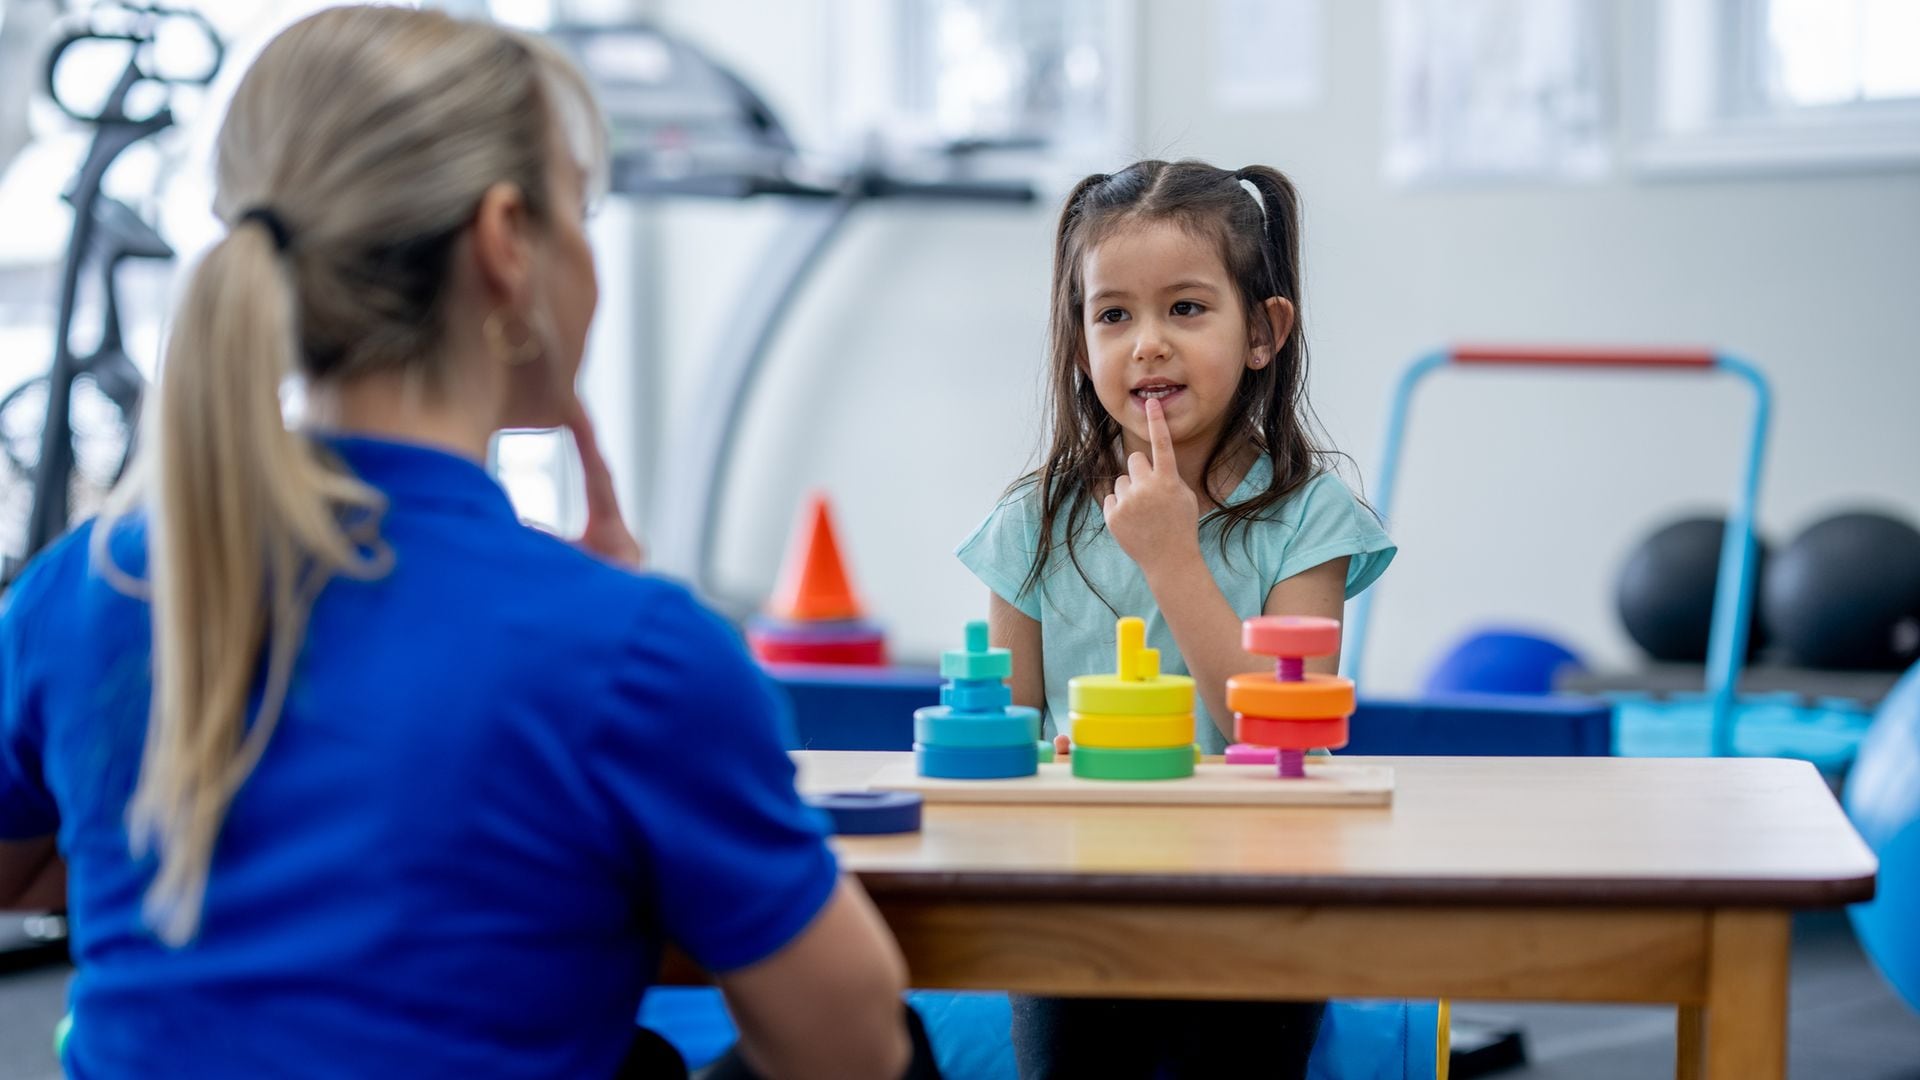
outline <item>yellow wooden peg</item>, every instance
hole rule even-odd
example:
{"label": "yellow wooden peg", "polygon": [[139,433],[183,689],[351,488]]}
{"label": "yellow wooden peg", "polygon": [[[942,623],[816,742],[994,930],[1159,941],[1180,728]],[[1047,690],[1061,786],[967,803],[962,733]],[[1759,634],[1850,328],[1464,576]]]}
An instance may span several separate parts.
{"label": "yellow wooden peg", "polygon": [[1130,616],[1119,619],[1117,626],[1116,657],[1116,673],[1121,682],[1132,682],[1141,680],[1141,654],[1144,650],[1145,634],[1144,620]]}
{"label": "yellow wooden peg", "polygon": [[1187,714],[1193,712],[1194,684],[1190,676],[1161,674],[1160,651],[1145,647],[1145,623],[1139,617],[1126,617],[1118,620],[1116,635],[1116,669],[1114,673],[1077,676],[1069,680],[1069,706],[1071,711],[1125,716]]}

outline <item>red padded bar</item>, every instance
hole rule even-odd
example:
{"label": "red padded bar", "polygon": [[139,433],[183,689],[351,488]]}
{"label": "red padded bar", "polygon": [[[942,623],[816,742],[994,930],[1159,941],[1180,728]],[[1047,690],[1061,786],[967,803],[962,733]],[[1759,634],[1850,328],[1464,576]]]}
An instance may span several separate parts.
{"label": "red padded bar", "polygon": [[1716,366],[1716,355],[1710,350],[1694,348],[1618,348],[1463,345],[1451,349],[1450,360],[1456,364],[1502,365],[1545,367],[1644,368],[1678,368],[1693,369],[1710,368]]}

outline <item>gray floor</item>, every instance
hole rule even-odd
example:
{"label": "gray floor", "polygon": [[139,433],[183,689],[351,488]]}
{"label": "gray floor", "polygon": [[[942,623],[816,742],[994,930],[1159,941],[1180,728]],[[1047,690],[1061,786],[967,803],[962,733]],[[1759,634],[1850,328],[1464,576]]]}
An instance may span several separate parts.
{"label": "gray floor", "polygon": [[[1862,957],[1841,915],[1820,915],[1800,919],[1795,928],[1790,1040],[1791,1076],[1803,1080],[1920,1080],[1920,1018],[1894,996]],[[1525,1031],[1530,1065],[1498,1074],[1501,1080],[1618,1080],[1622,1078],[1671,1076],[1674,1053],[1673,1010],[1649,1007],[1506,1005],[1475,1004],[1456,1007],[1462,1019],[1511,1023]],[[59,1076],[49,1037],[61,1013],[68,972],[59,968],[0,975],[0,1080],[55,1080]]]}

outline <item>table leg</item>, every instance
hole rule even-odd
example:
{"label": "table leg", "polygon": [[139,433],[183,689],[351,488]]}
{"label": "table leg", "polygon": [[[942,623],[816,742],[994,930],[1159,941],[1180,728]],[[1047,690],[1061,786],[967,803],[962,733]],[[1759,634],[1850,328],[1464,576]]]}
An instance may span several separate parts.
{"label": "table leg", "polygon": [[1675,1072],[1676,1080],[1700,1080],[1703,1060],[1704,1021],[1704,1007],[1696,1005],[1682,1005],[1677,1007],[1677,1051]]}
{"label": "table leg", "polygon": [[1781,1080],[1785,1075],[1790,919],[1784,911],[1725,909],[1713,913],[1704,1023],[1706,1080]]}

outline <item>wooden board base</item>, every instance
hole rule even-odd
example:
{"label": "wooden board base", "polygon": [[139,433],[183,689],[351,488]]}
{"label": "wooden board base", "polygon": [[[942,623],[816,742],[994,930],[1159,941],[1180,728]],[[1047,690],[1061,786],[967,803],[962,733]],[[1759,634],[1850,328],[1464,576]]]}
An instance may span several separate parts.
{"label": "wooden board base", "polygon": [[1304,780],[1280,780],[1273,765],[1199,764],[1193,777],[1175,780],[1125,782],[1078,779],[1066,763],[1041,764],[1038,776],[995,780],[948,780],[919,776],[912,762],[896,762],[876,773],[870,788],[918,792],[929,803],[1006,803],[1013,804],[1390,806],[1393,788],[1393,770],[1387,766],[1308,763]]}

